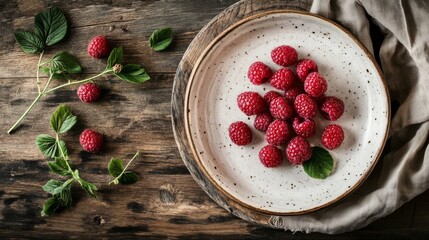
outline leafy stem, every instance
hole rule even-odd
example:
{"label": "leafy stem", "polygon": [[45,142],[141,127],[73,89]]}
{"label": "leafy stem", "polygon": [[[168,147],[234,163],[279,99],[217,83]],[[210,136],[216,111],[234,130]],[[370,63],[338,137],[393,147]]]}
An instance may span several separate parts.
{"label": "leafy stem", "polygon": [[[109,162],[109,166],[108,168],[112,176],[117,175],[113,180],[108,183],[109,185],[113,184],[111,183],[118,184],[119,182],[124,183],[120,180],[124,179],[124,174],[126,174],[126,171],[131,163],[139,154],[138,150],[135,155],[131,158],[127,164],[122,170],[119,175],[112,173],[117,169],[113,170],[112,169],[112,162],[116,160],[115,159],[112,159],[110,164]],[[121,161],[121,165],[122,167],[122,163]],[[116,170],[120,170],[119,168]],[[126,182],[125,184],[127,184]]]}
{"label": "leafy stem", "polygon": [[45,90],[45,94],[47,94],[51,92],[55,91],[62,88],[74,85],[81,84],[91,81],[106,74],[113,72],[113,70],[112,69],[108,69],[98,74],[86,79],[75,81],[71,81],[65,84],[63,84],[53,88],[46,91]]}
{"label": "leafy stem", "polygon": [[40,84],[39,73],[40,68],[41,64],[42,57],[43,57],[44,52],[43,50],[40,54],[37,66],[36,75],[36,82],[37,86],[39,95],[41,92]]}

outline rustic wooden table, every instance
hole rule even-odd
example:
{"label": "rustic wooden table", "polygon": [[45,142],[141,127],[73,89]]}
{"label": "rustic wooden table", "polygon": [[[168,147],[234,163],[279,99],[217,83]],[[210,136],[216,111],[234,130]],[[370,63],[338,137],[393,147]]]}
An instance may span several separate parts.
{"label": "rustic wooden table", "polygon": [[[185,239],[202,238],[248,239],[259,238],[331,239],[352,238],[378,239],[386,237],[393,238],[423,238],[429,236],[429,214],[429,191],[406,204],[394,213],[358,231],[334,236],[285,232],[265,228],[248,223],[232,215],[212,201],[191,177],[178,152],[171,127],[170,101],[173,81],[176,68],[188,45],[201,28],[217,14],[236,1],[231,0],[124,1],[82,1],[0,0],[0,111],[1,115],[0,122],[0,238],[34,238],[53,239],[62,237],[83,239],[138,236],[154,239],[170,238]],[[74,86],[60,91],[43,99],[13,135],[5,133],[37,94],[37,89],[34,85],[35,66],[39,56],[23,53],[15,41],[13,33],[16,29],[32,29],[34,15],[49,5],[56,5],[64,11],[71,26],[67,39],[45,53],[49,56],[61,49],[76,55],[84,69],[85,76],[91,76],[103,70],[105,62],[88,58],[85,48],[90,38],[99,34],[105,35],[117,46],[123,46],[127,62],[143,64],[152,77],[150,81],[140,85],[129,84],[110,77],[99,80],[104,92],[101,101],[94,104],[83,104],[77,98]],[[98,200],[90,199],[80,188],[73,188],[74,202],[73,207],[55,216],[44,218],[40,216],[41,206],[48,196],[41,188],[45,182],[55,176],[49,172],[46,159],[40,154],[34,143],[35,137],[39,134],[49,132],[49,118],[54,109],[61,103],[69,105],[80,120],[78,126],[64,136],[75,165],[84,177],[96,183],[99,188]],[[132,165],[132,169],[139,173],[140,181],[136,184],[123,187],[105,185],[110,180],[106,166],[112,156],[128,159],[138,150],[142,153]],[[94,128],[106,136],[106,148],[101,154],[89,154],[81,150],[77,137],[84,128]],[[174,31],[174,42],[166,52],[153,52],[148,46],[148,38],[153,30],[165,26],[172,26]],[[309,7],[312,1],[303,1],[303,6]]]}

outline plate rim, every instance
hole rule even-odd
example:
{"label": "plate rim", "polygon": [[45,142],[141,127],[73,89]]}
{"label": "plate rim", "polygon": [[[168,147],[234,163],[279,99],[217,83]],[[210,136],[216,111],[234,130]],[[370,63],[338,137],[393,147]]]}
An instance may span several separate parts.
{"label": "plate rim", "polygon": [[[184,99],[184,112],[183,110],[184,120],[185,134],[188,141],[190,149],[198,167],[213,186],[227,198],[247,209],[266,214],[272,215],[287,216],[301,215],[309,213],[322,209],[335,203],[343,199],[349,195],[362,185],[371,173],[377,164],[385,146],[388,136],[391,121],[390,117],[391,113],[390,96],[385,78],[375,58],[367,48],[348,30],[339,24],[325,17],[305,11],[288,9],[278,9],[265,11],[249,16],[236,22],[224,30],[213,39],[206,47],[198,57],[192,69],[186,88]],[[201,157],[196,149],[195,144],[190,131],[190,124],[189,117],[190,113],[189,108],[190,91],[194,81],[197,70],[206,56],[217,43],[230,32],[243,24],[252,20],[272,14],[295,14],[309,16],[326,22],[344,33],[357,44],[360,49],[364,51],[365,55],[371,62],[375,68],[382,85],[382,89],[386,96],[387,124],[383,139],[381,144],[377,150],[377,154],[375,154],[371,165],[357,182],[349,189],[330,201],[312,208],[298,211],[282,212],[267,210],[256,207],[241,201],[227,191],[214,180],[202,163]]]}

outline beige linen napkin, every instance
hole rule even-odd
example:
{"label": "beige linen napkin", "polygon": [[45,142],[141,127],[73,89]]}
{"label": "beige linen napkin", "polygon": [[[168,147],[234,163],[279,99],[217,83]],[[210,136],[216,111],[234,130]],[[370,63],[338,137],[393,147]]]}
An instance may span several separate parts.
{"label": "beige linen napkin", "polygon": [[[327,17],[342,24],[361,40],[368,49],[380,57],[381,66],[387,81],[393,104],[392,120],[389,138],[382,156],[373,172],[364,184],[348,197],[329,207],[313,213],[299,216],[278,216],[271,219],[271,225],[294,231],[319,232],[333,234],[349,231],[361,228],[378,219],[390,214],[411,199],[429,188],[429,150],[428,145],[429,121],[429,1],[373,0],[315,0],[312,7],[311,12]],[[382,38],[381,47],[377,44],[373,44],[370,34],[370,21],[379,29]]]}

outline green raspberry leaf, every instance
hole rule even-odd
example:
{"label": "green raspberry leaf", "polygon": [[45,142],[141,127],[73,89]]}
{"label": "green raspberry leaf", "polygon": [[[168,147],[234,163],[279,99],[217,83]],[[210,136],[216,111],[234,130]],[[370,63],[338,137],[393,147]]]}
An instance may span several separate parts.
{"label": "green raspberry leaf", "polygon": [[117,73],[114,73],[117,77],[125,81],[127,81],[133,83],[142,83],[146,81],[150,80],[150,76],[146,73],[145,69],[136,64],[127,64],[122,68],[121,72]]}
{"label": "green raspberry leaf", "polygon": [[108,170],[111,176],[116,177],[118,177],[122,172],[124,170],[123,165],[123,161],[120,159],[112,158],[108,165]]}
{"label": "green raspberry leaf", "polygon": [[45,201],[45,202],[42,209],[41,214],[42,217],[49,216],[53,215],[61,206],[60,202],[57,197],[52,197]]}
{"label": "green raspberry leaf", "polygon": [[55,74],[56,75],[52,77],[54,78],[62,78],[66,77],[70,74],[81,73],[82,69],[79,63],[74,56],[64,51],[60,51],[53,56],[51,60],[51,72]]}
{"label": "green raspberry leaf", "polygon": [[57,133],[64,133],[71,129],[75,124],[77,122],[77,118],[71,113],[70,108],[65,105],[60,105],[55,111],[52,116],[51,119],[51,126],[53,130]]}
{"label": "green raspberry leaf", "polygon": [[58,151],[57,146],[55,138],[54,138],[49,135],[45,134],[41,134],[36,137],[36,144],[40,151],[47,157],[51,158],[55,158],[56,155],[57,157]]}
{"label": "green raspberry leaf", "polygon": [[173,36],[172,29],[168,27],[167,28],[163,28],[155,30],[152,34],[149,40],[150,47],[154,50],[157,51],[161,51],[167,48],[171,43],[173,39]]}
{"label": "green raspberry leaf", "polygon": [[48,166],[52,172],[62,176],[72,176],[67,166],[66,160],[60,157],[57,157],[56,156],[55,161],[48,161]]}
{"label": "green raspberry leaf", "polygon": [[123,59],[123,51],[122,47],[118,47],[120,48],[115,48],[111,51],[107,61],[107,64],[106,69],[110,69],[116,64],[121,64]]}
{"label": "green raspberry leaf", "polygon": [[35,53],[42,52],[45,46],[43,42],[39,37],[39,36],[32,32],[24,31],[16,31],[14,34],[16,40],[24,52],[29,53]]}
{"label": "green raspberry leaf", "polygon": [[68,26],[67,21],[64,15],[57,7],[51,7],[37,14],[35,18],[35,33],[46,45],[50,46],[62,40],[65,36],[67,32]]}
{"label": "green raspberry leaf", "polygon": [[92,183],[85,180],[81,178],[78,181],[83,189],[88,193],[91,197],[96,198],[95,191],[97,191],[97,187]]}
{"label": "green raspberry leaf", "polygon": [[331,155],[330,155],[328,151],[323,148],[319,147],[312,147],[312,157],[308,160],[303,163],[303,166],[304,170],[310,177],[318,179],[326,179],[330,174],[333,169],[334,163],[334,161]]}
{"label": "green raspberry leaf", "polygon": [[63,184],[64,182],[57,180],[51,179],[43,186],[43,190],[53,195],[59,194],[63,189]]}
{"label": "green raspberry leaf", "polygon": [[131,171],[126,171],[120,176],[122,177],[118,178],[119,183],[126,185],[127,184],[132,184],[137,182],[138,181],[138,177],[137,174]]}

